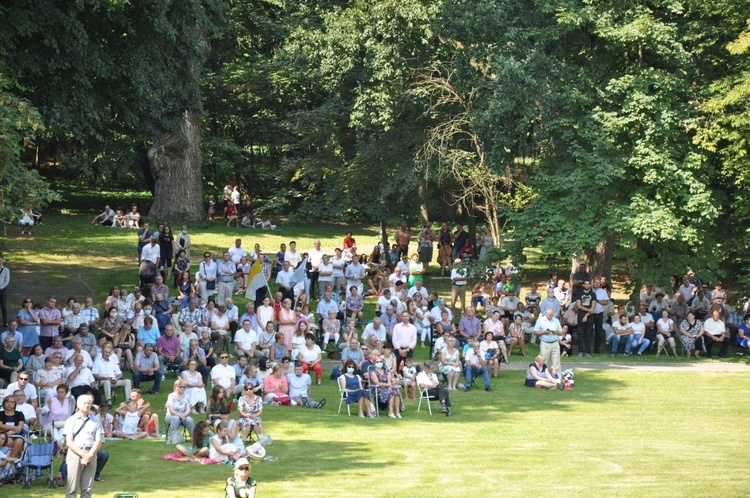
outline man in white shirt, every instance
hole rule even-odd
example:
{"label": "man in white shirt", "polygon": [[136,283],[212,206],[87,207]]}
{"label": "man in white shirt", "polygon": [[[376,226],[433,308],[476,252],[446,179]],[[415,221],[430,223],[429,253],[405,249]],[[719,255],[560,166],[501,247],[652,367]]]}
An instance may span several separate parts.
{"label": "man in white shirt", "polygon": [[72,349],[68,351],[64,357],[64,363],[67,365],[73,364],[76,355],[81,355],[84,360],[84,365],[88,368],[93,367],[93,361],[91,356],[88,351],[84,350],[82,346],[83,344],[83,339],[80,337],[75,337],[72,342]]}
{"label": "man in white shirt", "polygon": [[595,302],[593,318],[594,324],[594,353],[599,355],[602,342],[606,343],[606,339],[604,337],[604,314],[605,308],[610,304],[608,292],[601,286],[601,282],[599,278],[594,278],[592,284],[592,291],[594,295]]}
{"label": "man in white shirt", "polygon": [[409,322],[410,316],[408,312],[402,312],[400,316],[400,322],[393,327],[392,342],[397,361],[397,369],[399,371],[405,357],[412,357],[417,338],[417,331],[415,326]]}
{"label": "man in white shirt", "polygon": [[382,321],[380,317],[376,316],[371,323],[366,326],[361,337],[364,344],[370,344],[369,339],[371,335],[375,335],[377,338],[377,343],[376,347],[380,348],[385,341],[387,335],[385,327],[382,325]]}
{"label": "man in white shirt", "polygon": [[84,357],[80,354],[76,354],[73,359],[73,364],[67,367],[66,374],[68,385],[74,398],[78,398],[81,394],[90,393],[94,396],[94,401],[96,405],[101,405],[101,397],[97,383],[92,374],[90,369],[84,365]]}
{"label": "man in white shirt", "polygon": [[395,267],[393,273],[388,277],[389,284],[391,287],[395,287],[395,282],[397,281],[401,281],[402,283],[406,283],[407,279],[407,278],[402,275],[402,269],[399,267]]}
{"label": "man in white shirt", "polygon": [[107,404],[111,409],[112,405],[111,395],[112,387],[123,387],[125,401],[130,400],[131,390],[131,380],[123,378],[122,372],[119,366],[119,362],[116,356],[112,355],[112,347],[109,344],[102,349],[102,355],[97,358],[92,369],[92,373],[94,377],[99,383],[102,388],[103,388]]}
{"label": "man in white shirt", "polygon": [[448,314],[448,320],[451,321],[453,320],[453,314],[450,308],[447,307],[447,303],[444,298],[440,298],[438,302],[438,306],[433,307],[430,311],[430,314],[432,318],[431,320],[434,324],[440,322],[441,318],[441,313],[446,310]]}
{"label": "man in white shirt", "polygon": [[242,328],[237,331],[234,337],[236,352],[237,356],[246,356],[250,359],[262,356],[262,353],[256,349],[257,341],[257,335],[256,331],[252,329],[250,319],[245,319],[242,324]]}
{"label": "man in white shirt", "polygon": [[316,311],[320,321],[325,320],[328,316],[328,312],[331,310],[335,311],[337,315],[339,312],[339,307],[333,299],[331,291],[326,291],[321,301],[320,300],[317,306]]}
{"label": "man in white shirt", "polygon": [[640,293],[639,299],[641,303],[643,303],[648,307],[655,298],[655,289],[653,284],[648,284],[650,285],[646,285],[646,289]]}
{"label": "man in white shirt", "polygon": [[242,245],[242,241],[240,238],[236,238],[234,246],[229,248],[228,252],[233,263],[236,265],[240,262],[242,258],[248,256],[246,249]]}
{"label": "man in white shirt", "polygon": [[141,261],[149,261],[153,263],[159,269],[160,251],[160,247],[158,243],[156,237],[151,237],[148,244],[143,247],[141,254]]}
{"label": "man in white shirt", "polygon": [[375,310],[376,316],[378,316],[383,313],[384,313],[387,306],[391,305],[391,301],[393,300],[392,294],[390,289],[384,289],[383,294],[378,297],[376,304]]}
{"label": "man in white shirt", "polygon": [[452,298],[451,308],[455,308],[456,301],[460,301],[460,309],[465,308],[465,295],[466,287],[468,282],[467,277],[467,269],[463,266],[461,258],[457,258],[454,262],[453,270],[451,270]]}
{"label": "man in white shirt", "polygon": [[23,391],[28,401],[36,408],[38,408],[37,391],[34,385],[31,381],[31,372],[23,371],[18,374],[17,382],[11,383],[7,386],[5,392],[9,394],[14,393],[18,390]]}
{"label": "man in white shirt", "polygon": [[347,297],[350,295],[352,286],[358,287],[358,295],[363,295],[363,285],[362,281],[365,277],[365,273],[364,266],[360,264],[358,258],[354,258],[350,264],[346,268],[345,272]]}
{"label": "man in white shirt", "polygon": [[319,299],[322,299],[323,295],[325,294],[327,285],[331,284],[333,279],[333,265],[330,260],[330,258],[327,254],[323,254],[321,258],[321,262],[318,268],[318,278],[319,292],[320,294]]}
{"label": "man in white shirt", "polygon": [[12,395],[15,398],[16,404],[15,410],[23,414],[25,419],[24,428],[28,431],[34,431],[38,422],[37,408],[27,402],[27,395],[23,390],[17,389],[12,391],[9,389],[6,391],[8,396]]}
{"label": "man in white shirt", "polygon": [[395,287],[389,289],[391,293],[392,298],[397,301],[397,311],[405,310],[405,304],[407,299],[407,292],[404,285],[401,281],[395,281]]}
{"label": "man in white shirt", "polygon": [[427,289],[423,286],[423,282],[421,280],[417,280],[412,288],[408,290],[407,297],[412,299],[417,293],[422,295],[423,299],[426,300],[429,296]]}
{"label": "man in white shirt", "polygon": [[[279,290],[282,294],[282,299],[289,299],[294,302],[294,291],[291,282],[294,272],[291,268],[291,263],[287,260],[285,260],[282,266],[282,270],[277,273],[276,282],[279,287]],[[290,253],[287,250],[287,255]]]}
{"label": "man in white shirt", "polygon": [[345,278],[344,273],[346,262],[342,254],[342,250],[339,248],[335,248],[335,255],[331,261],[333,268],[332,280],[333,290],[336,295],[341,291],[341,287],[344,283]]}
{"label": "man in white shirt", "polygon": [[409,273],[409,259],[407,254],[401,254],[401,260],[397,263],[395,268],[399,268],[401,270],[401,274],[404,278],[408,279]]}
{"label": "man in white shirt", "polygon": [[697,293],[698,289],[693,283],[691,283],[687,276],[683,280],[683,284],[679,287],[679,291],[684,297],[686,302],[690,305],[692,304],[692,300]]}
{"label": "man in white shirt", "polygon": [[472,379],[481,375],[484,383],[485,391],[489,392],[492,390],[490,386],[489,374],[484,356],[480,350],[480,345],[478,341],[474,340],[471,345],[471,348],[467,349],[465,356],[465,392],[470,392]]}
{"label": "man in white shirt", "polygon": [[510,290],[500,303],[500,306],[502,310],[503,321],[503,325],[507,331],[514,314],[517,311],[520,301],[513,290]]}
{"label": "man in white shirt", "polygon": [[219,386],[223,388],[227,399],[231,398],[233,394],[238,394],[242,392],[242,386],[236,386],[235,370],[232,366],[228,365],[228,360],[229,356],[227,352],[222,352],[219,356],[219,363],[212,368],[210,375],[214,386]]}
{"label": "man in white shirt", "polygon": [[646,304],[642,303],[639,306],[639,314],[641,321],[645,328],[645,336],[652,343],[656,340],[655,333],[655,324],[654,319],[652,314],[647,312],[647,308]]}
{"label": "man in white shirt", "polygon": [[626,314],[621,314],[617,322],[613,322],[612,328],[614,333],[610,336],[611,348],[611,355],[616,357],[618,348],[620,344],[628,344],[631,336],[633,335],[633,329],[631,328]]}
{"label": "man in white shirt", "polygon": [[433,362],[427,360],[423,365],[423,370],[417,374],[415,381],[421,393],[423,389],[427,389],[427,395],[432,398],[437,398],[440,402],[442,406],[442,411],[446,413],[446,417],[450,417],[451,415],[449,395],[445,388],[439,383],[436,375],[432,372],[433,368]]}
{"label": "man in white shirt", "polygon": [[318,283],[320,267],[324,253],[324,252],[321,248],[320,240],[315,240],[312,249],[308,250],[308,261],[310,262],[311,266],[309,273],[310,279],[310,290],[308,294],[311,299],[318,296],[321,292],[320,286],[318,289],[316,294],[316,285]]}
{"label": "man in white shirt", "polygon": [[515,316],[522,316],[522,325],[524,334],[533,334],[533,330],[535,321],[532,313],[527,310],[525,304],[519,301],[517,305],[517,310],[513,314],[513,319],[515,319]]}
{"label": "man in white shirt", "polygon": [[729,339],[725,322],[721,320],[721,318],[719,310],[713,310],[711,317],[703,323],[703,335],[701,336],[706,352],[708,358],[712,358],[712,348],[714,343],[720,344],[719,357],[725,357],[727,352],[730,340]]}

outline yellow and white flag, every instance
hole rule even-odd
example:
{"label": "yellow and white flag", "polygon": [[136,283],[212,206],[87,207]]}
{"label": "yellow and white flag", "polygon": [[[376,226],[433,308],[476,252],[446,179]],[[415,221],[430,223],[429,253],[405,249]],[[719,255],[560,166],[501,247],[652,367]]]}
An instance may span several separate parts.
{"label": "yellow and white flag", "polygon": [[256,259],[252,266],[248,276],[248,281],[245,294],[246,298],[255,300],[257,290],[268,286],[267,282],[263,273],[259,259]]}

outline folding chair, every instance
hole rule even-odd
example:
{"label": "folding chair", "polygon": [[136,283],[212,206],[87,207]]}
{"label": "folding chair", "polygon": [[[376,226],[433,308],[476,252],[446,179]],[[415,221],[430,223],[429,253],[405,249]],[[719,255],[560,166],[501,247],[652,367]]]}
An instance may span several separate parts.
{"label": "folding chair", "polygon": [[432,415],[430,400],[435,400],[438,398],[435,396],[430,396],[427,388],[420,388],[420,395],[417,412],[419,413],[421,406],[423,400],[426,400],[427,407],[430,415]]}
{"label": "folding chair", "polygon": [[373,385],[369,380],[370,375],[375,369],[374,365],[369,365],[367,373],[367,387],[369,394],[371,403],[376,407],[376,413],[379,417],[378,385]]}
{"label": "folding chair", "polygon": [[[341,412],[342,403],[346,402],[347,394],[345,389],[341,387],[341,381],[344,376],[342,375],[338,377],[337,382],[339,387],[340,401],[337,414],[340,414]],[[350,409],[350,404],[346,403],[347,410],[349,416],[351,416]]]}

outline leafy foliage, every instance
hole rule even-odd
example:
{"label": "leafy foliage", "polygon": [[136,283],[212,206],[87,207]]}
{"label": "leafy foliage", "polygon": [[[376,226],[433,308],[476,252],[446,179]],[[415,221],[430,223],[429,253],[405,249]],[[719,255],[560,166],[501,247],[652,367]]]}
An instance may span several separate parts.
{"label": "leafy foliage", "polygon": [[21,158],[22,151],[31,146],[34,133],[41,128],[41,120],[38,112],[28,100],[19,97],[10,91],[6,81],[0,73],[0,220],[17,220],[20,216],[20,209],[38,209],[55,200],[60,200],[60,195],[49,187],[48,183],[38,172],[23,165]]}

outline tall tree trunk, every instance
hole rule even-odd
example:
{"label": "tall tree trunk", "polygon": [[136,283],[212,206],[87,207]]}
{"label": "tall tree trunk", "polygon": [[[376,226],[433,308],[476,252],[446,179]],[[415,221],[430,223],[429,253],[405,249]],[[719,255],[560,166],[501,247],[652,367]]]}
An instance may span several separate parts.
{"label": "tall tree trunk", "polygon": [[163,136],[147,152],[154,179],[154,202],[149,213],[150,217],[175,224],[182,222],[200,222],[203,218],[202,185],[201,171],[202,157],[200,148],[201,136],[199,115],[185,110],[179,132]]}
{"label": "tall tree trunk", "polygon": [[468,222],[468,237],[469,243],[472,247],[476,247],[477,240],[476,233],[476,212],[472,204],[467,204]]}
{"label": "tall tree trunk", "polygon": [[585,251],[586,253],[589,270],[593,277],[599,277],[603,276],[607,277],[608,281],[611,281],[611,276],[613,261],[613,257],[615,242],[615,235],[610,235],[608,238],[602,241],[592,250]]}
{"label": "tall tree trunk", "polygon": [[142,144],[137,147],[135,160],[138,167],[141,171],[143,175],[150,192],[151,192],[152,196],[155,194],[155,183],[150,164],[149,162],[148,151],[145,146],[145,144]]}
{"label": "tall tree trunk", "polygon": [[390,248],[387,232],[387,226],[386,221],[381,219],[380,222],[381,240],[383,245],[384,251],[384,256],[387,266],[390,268],[393,263],[390,258],[389,250]]}

